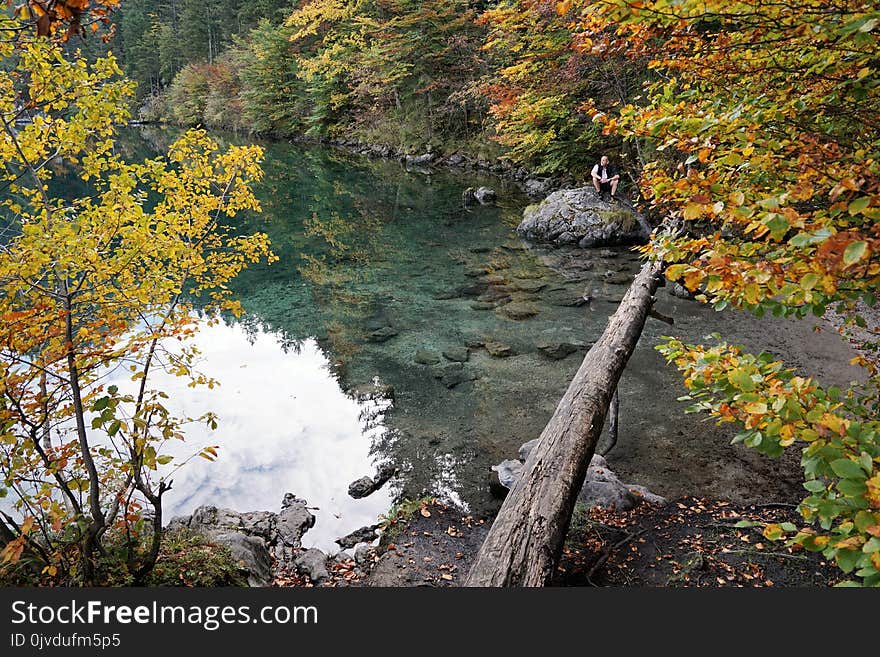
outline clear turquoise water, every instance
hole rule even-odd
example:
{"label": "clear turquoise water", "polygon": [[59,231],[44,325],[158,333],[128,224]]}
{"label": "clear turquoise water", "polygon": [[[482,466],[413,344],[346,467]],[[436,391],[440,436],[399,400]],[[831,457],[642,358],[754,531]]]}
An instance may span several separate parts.
{"label": "clear turquoise water", "polygon": [[[220,429],[214,433],[192,426],[186,450],[205,443],[221,445],[217,463],[192,463],[179,473],[168,499],[171,514],[184,513],[205,502],[246,510],[277,507],[284,492],[293,492],[317,507],[318,525],[306,538],[327,549],[336,537],[374,520],[396,500],[437,493],[475,513],[489,512],[498,504],[489,491],[489,466],[516,453],[518,445],[538,435],[586,349],[558,361],[547,358],[535,346],[542,342],[587,342],[596,335],[625,287],[601,282],[605,270],[633,267],[633,254],[597,259],[593,271],[567,265],[568,257],[583,261],[584,251],[563,254],[529,246],[517,237],[514,229],[528,200],[513,186],[485,176],[409,172],[396,162],[366,160],[340,151],[267,142],[264,181],[258,189],[264,211],[242,228],[266,230],[281,261],[247,270],[233,287],[248,314],[203,330],[197,339],[204,358],[202,369],[222,382],[219,390],[192,390],[169,379],[173,398],[189,415],[215,409],[220,415]],[[392,463],[401,473],[381,491],[357,502],[347,496],[347,485],[381,463]],[[454,366],[441,352],[485,341],[504,342],[515,355],[497,359],[481,348],[471,348],[466,364]],[[486,184],[498,190],[498,206],[464,207],[461,198],[465,187]],[[501,302],[528,304],[536,316],[518,320],[489,305],[498,296]],[[358,401],[356,392],[373,383],[393,388],[392,398]],[[599,299],[590,308],[562,306],[589,288]],[[460,366],[465,380],[454,386],[439,377]],[[435,366],[416,363],[417,351],[430,351],[439,360]],[[395,335],[380,342],[381,330]]]}
{"label": "clear turquoise water", "polygon": [[[265,212],[245,220],[244,230],[266,230],[281,261],[249,269],[233,286],[247,313],[239,322],[229,318],[198,333],[202,370],[222,382],[218,390],[191,389],[172,379],[155,382],[168,390],[177,409],[192,416],[213,409],[221,418],[216,433],[194,425],[178,452],[182,457],[208,443],[221,446],[215,464],[197,459],[178,473],[166,503],[169,515],[188,513],[200,503],[227,506],[240,510],[277,509],[286,491],[308,500],[319,520],[304,542],[332,551],[334,538],[374,521],[396,501],[435,493],[478,515],[490,513],[500,504],[489,490],[489,465],[514,456],[519,445],[539,435],[581,361],[585,346],[560,360],[551,360],[537,346],[544,342],[590,343],[599,336],[627,285],[606,283],[609,273],[630,273],[638,267],[636,256],[626,251],[551,249],[522,242],[514,232],[527,200],[517,189],[497,179],[477,175],[407,171],[398,163],[363,159],[340,151],[266,142],[265,180],[257,189]],[[658,309],[677,318],[675,328],[650,321],[621,384],[621,441],[608,460],[623,476],[666,495],[704,494],[737,499],[775,498],[799,489],[797,465],[768,465],[759,457],[728,445],[732,432],[682,414],[680,381],[652,348],[664,333],[694,340],[719,329],[736,340],[798,356],[797,364],[820,370],[846,358],[835,335],[813,333],[803,325],[718,313],[660,291]],[[348,484],[387,462],[401,471],[383,490],[358,501],[347,496]],[[499,192],[498,206],[466,208],[460,199],[465,187],[487,184]],[[164,147],[165,132],[148,132],[122,144],[133,159]],[[500,359],[476,344],[503,342],[514,354]],[[443,351],[468,349],[468,361],[459,367],[443,356]],[[566,305],[586,292],[594,299],[582,308]],[[522,320],[509,317],[511,307],[536,313]],[[417,362],[419,351],[436,358],[434,366]],[[364,398],[369,387],[389,393],[374,399]]]}

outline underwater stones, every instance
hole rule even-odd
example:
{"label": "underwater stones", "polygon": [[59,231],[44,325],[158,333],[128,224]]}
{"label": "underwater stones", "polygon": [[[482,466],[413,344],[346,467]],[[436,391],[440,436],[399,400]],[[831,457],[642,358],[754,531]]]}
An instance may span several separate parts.
{"label": "underwater stones", "polygon": [[375,343],[382,343],[399,334],[396,330],[390,326],[385,326],[371,332],[367,337],[367,341]]}
{"label": "underwater stones", "polygon": [[445,290],[436,292],[432,295],[432,299],[437,300],[448,300],[457,298],[461,295],[455,290]]}
{"label": "underwater stones", "polygon": [[504,343],[496,341],[486,341],[484,346],[489,355],[494,358],[506,358],[515,355],[514,350],[508,345]]}
{"label": "underwater stones", "polygon": [[509,301],[511,298],[506,288],[498,286],[489,289],[477,298],[478,301],[489,302]]}
{"label": "underwater stones", "polygon": [[568,290],[548,294],[543,297],[543,301],[553,306],[572,307],[580,307],[587,304],[591,301],[591,295],[586,291],[580,294],[574,291]]}
{"label": "underwater stones", "polygon": [[481,283],[476,283],[459,287],[456,291],[456,296],[461,297],[477,297],[484,293],[488,287],[486,283],[479,282]]}
{"label": "underwater stones", "polygon": [[465,347],[453,347],[442,352],[442,355],[448,360],[455,362],[459,362],[463,363],[468,361],[469,355],[469,350]]}
{"label": "underwater stones", "polygon": [[473,310],[483,311],[490,310],[494,309],[497,305],[497,303],[489,301],[475,301],[470,304],[470,308]]}
{"label": "underwater stones", "polygon": [[525,280],[516,280],[512,281],[511,286],[516,290],[531,293],[539,292],[547,286],[547,283],[539,280],[531,279]]}
{"label": "underwater stones", "polygon": [[569,355],[579,350],[578,346],[574,344],[565,342],[555,342],[549,343],[541,342],[536,345],[537,349],[543,353],[544,355],[552,360],[561,360],[565,358]]}
{"label": "underwater stones", "polygon": [[479,376],[470,369],[465,369],[463,362],[452,362],[434,368],[432,374],[435,379],[439,379],[444,386],[451,389],[464,382],[476,380]]}
{"label": "underwater stones", "polygon": [[479,349],[485,345],[485,340],[477,337],[470,337],[465,340],[465,345],[470,349]]}
{"label": "underwater stones", "polygon": [[603,279],[605,283],[616,285],[627,285],[633,280],[633,276],[628,273],[620,271],[612,271],[610,270],[605,272]]}
{"label": "underwater stones", "polygon": [[434,365],[440,362],[440,357],[436,353],[426,350],[420,350],[416,352],[414,359],[417,364],[430,365]]}
{"label": "underwater stones", "polygon": [[523,320],[535,316],[541,311],[535,304],[528,302],[511,302],[501,307],[500,311],[507,317],[514,320]]}
{"label": "underwater stones", "polygon": [[451,389],[462,383],[476,380],[479,376],[471,370],[457,370],[444,375],[441,379],[441,383],[448,388]]}

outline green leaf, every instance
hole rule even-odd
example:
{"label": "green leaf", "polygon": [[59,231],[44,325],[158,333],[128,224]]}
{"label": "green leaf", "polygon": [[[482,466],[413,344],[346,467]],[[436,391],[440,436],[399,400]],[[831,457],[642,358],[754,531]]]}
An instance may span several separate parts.
{"label": "green leaf", "polygon": [[829,464],[832,470],[836,475],[845,479],[849,479],[866,480],[866,474],[861,465],[858,463],[849,459],[842,458],[833,461]]}
{"label": "green leaf", "polygon": [[870,203],[871,199],[867,196],[862,196],[850,202],[847,209],[850,215],[855,215],[861,213]]}
{"label": "green leaf", "polygon": [[842,550],[837,554],[836,559],[838,566],[844,573],[848,573],[852,572],[862,555],[861,551],[851,550]]}
{"label": "green leaf", "polygon": [[867,249],[867,243],[864,241],[857,241],[848,245],[843,254],[843,261],[845,266],[850,266],[861,260]]}
{"label": "green leaf", "polygon": [[861,497],[868,491],[865,482],[852,479],[842,479],[837,485],[837,489],[844,494],[853,497]]}
{"label": "green leaf", "polygon": [[816,493],[824,491],[826,487],[822,481],[816,480],[809,480],[804,483],[803,486],[805,489],[811,492]]}
{"label": "green leaf", "polygon": [[728,374],[728,378],[731,384],[738,389],[747,392],[751,391],[755,389],[755,384],[750,375],[742,369],[735,369]]}

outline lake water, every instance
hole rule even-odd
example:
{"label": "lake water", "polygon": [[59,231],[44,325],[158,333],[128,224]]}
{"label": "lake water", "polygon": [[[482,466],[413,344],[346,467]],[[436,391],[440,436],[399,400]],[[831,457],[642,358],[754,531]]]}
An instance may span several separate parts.
{"label": "lake water", "polygon": [[[265,211],[242,228],[267,231],[281,262],[249,269],[233,287],[247,313],[240,322],[226,319],[198,333],[202,371],[220,381],[220,388],[193,390],[174,380],[156,382],[170,393],[174,408],[193,416],[212,410],[221,416],[217,431],[192,426],[180,456],[207,444],[221,445],[216,463],[195,460],[178,473],[165,505],[170,518],[208,503],[242,510],[277,510],[286,491],[294,493],[316,508],[317,524],[303,542],[332,552],[334,539],[375,520],[397,500],[435,493],[478,515],[492,513],[500,503],[489,490],[489,465],[514,456],[519,445],[539,435],[591,342],[598,337],[625,290],[627,276],[638,268],[637,256],[625,250],[552,249],[520,241],[514,230],[528,201],[514,186],[480,175],[409,171],[394,162],[366,160],[340,151],[267,142],[264,181],[257,190]],[[807,325],[723,315],[660,291],[658,309],[677,318],[675,328],[651,321],[622,382],[621,441],[608,460],[624,475],[667,495],[690,493],[747,499],[798,486],[796,468],[765,464],[759,457],[728,445],[731,432],[682,415],[680,380],[651,348],[664,333],[696,340],[717,329],[748,343],[798,355],[798,365],[830,372],[846,350],[834,334],[813,334]],[[358,501],[347,496],[347,484],[386,463],[398,468],[400,474],[379,492]],[[464,207],[461,192],[482,183],[498,190],[497,206]],[[539,347],[561,343],[576,345],[574,352],[556,361]],[[130,144],[133,156],[143,156],[144,144]],[[587,305],[573,305],[585,292],[594,299]],[[766,475],[776,484],[754,483]],[[152,148],[163,147],[153,132]]]}

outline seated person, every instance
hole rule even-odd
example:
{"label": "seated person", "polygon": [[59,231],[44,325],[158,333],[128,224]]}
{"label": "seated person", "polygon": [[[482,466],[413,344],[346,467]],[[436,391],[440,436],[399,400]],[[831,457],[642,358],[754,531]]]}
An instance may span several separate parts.
{"label": "seated person", "polygon": [[603,155],[600,160],[593,168],[591,173],[593,184],[597,192],[608,191],[612,198],[616,198],[616,191],[619,183],[620,177],[615,166],[610,163],[608,156]]}

